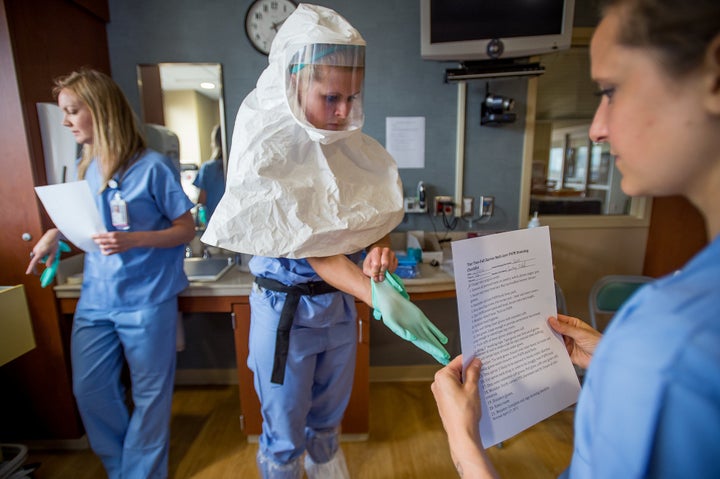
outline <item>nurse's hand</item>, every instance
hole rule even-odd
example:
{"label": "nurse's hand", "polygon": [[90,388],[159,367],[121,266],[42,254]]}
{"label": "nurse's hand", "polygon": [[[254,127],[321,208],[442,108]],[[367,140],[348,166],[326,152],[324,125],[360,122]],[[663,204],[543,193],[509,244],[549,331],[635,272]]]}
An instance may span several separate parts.
{"label": "nurse's hand", "polygon": [[483,448],[479,432],[479,423],[482,411],[478,388],[478,382],[480,377],[481,361],[475,357],[466,368],[464,382],[462,376],[462,356],[458,356],[445,367],[439,370],[435,375],[431,388],[443,426],[447,434],[452,458],[458,472],[462,477],[485,478],[494,478],[499,477]]}
{"label": "nurse's hand", "polygon": [[577,318],[559,314],[557,318],[553,317],[549,318],[548,322],[551,328],[562,335],[567,350],[573,363],[578,366],[586,369],[590,363],[595,349],[597,345],[602,338],[602,334],[583,321]]}
{"label": "nurse's hand", "polygon": [[462,354],[452,360],[448,365],[436,372],[431,388],[444,427],[449,437],[453,439],[464,437],[476,443],[480,443],[480,438],[478,425],[482,414],[478,385],[481,367],[481,361],[476,358],[472,359],[467,368],[465,381],[462,380]]}
{"label": "nurse's hand", "polygon": [[59,247],[60,233],[58,229],[52,228],[45,233],[33,248],[30,254],[30,261],[26,270],[26,274],[36,273],[36,266],[41,263],[43,258],[46,258],[45,265],[47,267],[51,267]]}
{"label": "nurse's hand", "polygon": [[374,281],[379,282],[385,280],[385,271],[393,272],[396,270],[398,263],[397,257],[390,247],[382,246],[373,246],[368,252],[363,263],[363,272],[366,276],[370,276]]}
{"label": "nurse's hand", "polygon": [[132,248],[137,246],[135,239],[136,232],[126,232],[114,231],[112,232],[100,233],[92,235],[92,238],[99,247],[103,255],[110,255],[124,252]]}

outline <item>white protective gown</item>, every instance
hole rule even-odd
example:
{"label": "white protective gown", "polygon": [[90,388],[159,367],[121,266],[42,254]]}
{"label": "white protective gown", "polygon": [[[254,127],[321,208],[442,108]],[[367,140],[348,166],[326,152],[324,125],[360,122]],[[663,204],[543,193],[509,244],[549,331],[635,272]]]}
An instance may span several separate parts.
{"label": "white protective gown", "polygon": [[363,38],[345,19],[328,9],[301,4],[286,21],[272,43],[268,66],[259,79],[255,89],[244,100],[237,114],[230,153],[226,191],[215,211],[202,239],[204,243],[237,252],[270,257],[301,258],[353,253],[379,240],[395,228],[403,218],[403,193],[396,162],[377,141],[361,132],[362,118],[346,130],[334,131],[317,129],[294,114],[286,90],[290,58],[304,45],[323,44],[365,45]]}

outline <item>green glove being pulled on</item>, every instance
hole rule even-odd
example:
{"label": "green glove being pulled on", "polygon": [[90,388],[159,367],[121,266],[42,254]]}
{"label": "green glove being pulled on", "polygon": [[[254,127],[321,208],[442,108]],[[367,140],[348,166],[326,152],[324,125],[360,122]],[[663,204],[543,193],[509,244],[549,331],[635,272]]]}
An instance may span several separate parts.
{"label": "green glove being pulled on", "polygon": [[449,341],[446,336],[427,318],[421,310],[410,301],[401,279],[392,273],[386,272],[385,281],[377,282],[371,279],[372,299],[375,319],[382,319],[385,325],[394,333],[403,339],[411,342],[417,347],[431,355],[440,363],[444,365],[449,362],[450,356],[443,346]]}

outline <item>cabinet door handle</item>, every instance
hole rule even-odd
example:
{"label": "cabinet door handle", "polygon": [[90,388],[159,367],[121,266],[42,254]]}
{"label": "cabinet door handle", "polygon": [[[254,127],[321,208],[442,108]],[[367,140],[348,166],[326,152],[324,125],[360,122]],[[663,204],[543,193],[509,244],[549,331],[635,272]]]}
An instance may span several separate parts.
{"label": "cabinet door handle", "polygon": [[362,318],[358,318],[358,343],[361,344],[363,343],[363,322]]}

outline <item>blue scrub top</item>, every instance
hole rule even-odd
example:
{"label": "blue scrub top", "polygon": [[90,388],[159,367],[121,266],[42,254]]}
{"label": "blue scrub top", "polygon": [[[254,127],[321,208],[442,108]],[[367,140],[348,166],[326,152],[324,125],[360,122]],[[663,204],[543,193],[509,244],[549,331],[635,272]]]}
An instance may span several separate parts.
{"label": "blue scrub top", "polygon": [[[77,308],[92,309],[112,309],[124,311],[136,309],[140,305],[159,304],[175,296],[189,285],[183,269],[184,245],[171,248],[133,248],[125,252],[107,256],[97,252],[86,252],[85,257],[82,291]],[[108,187],[94,197],[98,209],[108,231],[116,230],[111,223],[110,201],[118,190],[127,204],[130,231],[153,231],[169,228],[172,222],[194,206],[183,191],[175,168],[170,159],[152,150],[147,150],[130,167],[121,178],[116,178],[117,188]],[[97,193],[101,187],[101,178],[97,161],[93,161],[88,167],[85,177],[92,192]]]}
{"label": "blue scrub top", "polygon": [[223,163],[221,158],[217,158],[206,162],[202,164],[197,176],[193,182],[194,186],[206,191],[206,198],[207,218],[209,220],[223,195],[225,190],[225,177],[223,169]]}
{"label": "blue scrub top", "polygon": [[578,402],[575,422],[575,448],[569,472],[569,478],[720,478],[720,336],[720,237],[716,239],[688,263],[681,271],[644,286],[616,315],[595,352]]}

